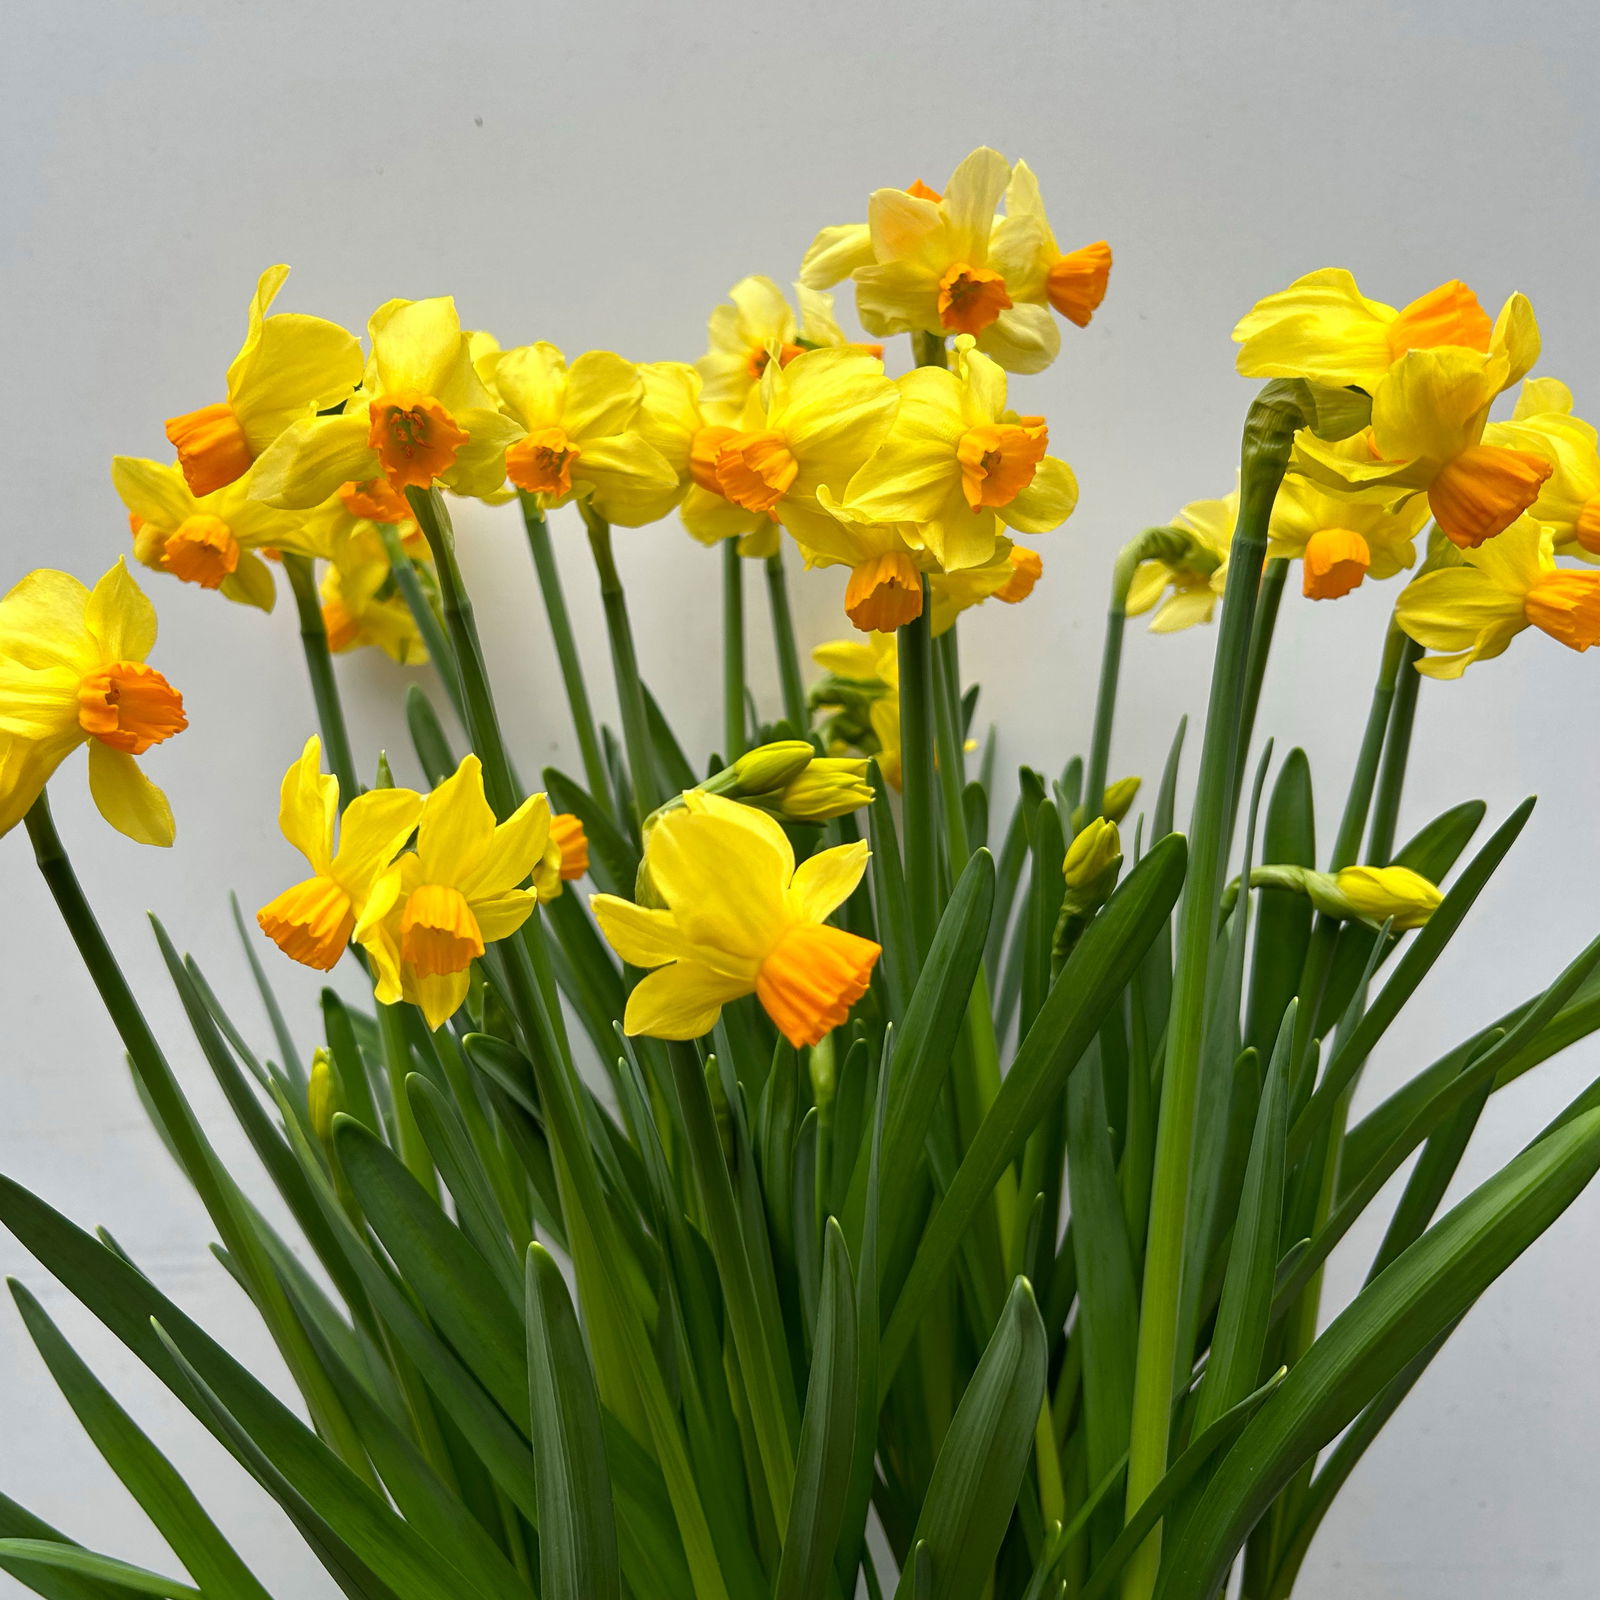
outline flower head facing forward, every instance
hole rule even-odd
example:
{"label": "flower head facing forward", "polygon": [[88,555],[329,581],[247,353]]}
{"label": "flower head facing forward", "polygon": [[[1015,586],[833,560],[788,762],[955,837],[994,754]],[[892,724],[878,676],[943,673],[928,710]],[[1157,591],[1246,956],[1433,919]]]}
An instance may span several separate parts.
{"label": "flower head facing forward", "polygon": [[1559,567],[1554,559],[1552,531],[1526,516],[1494,540],[1416,578],[1402,592],[1396,604],[1395,622],[1414,640],[1434,653],[1417,662],[1417,671],[1434,678],[1458,678],[1471,663],[1500,656],[1517,634],[1532,625],[1579,653],[1600,642],[1600,573]]}
{"label": "flower head facing forward", "polygon": [[188,726],[180,693],[145,660],[156,638],[156,612],[120,561],[90,590],[68,574],[50,570],[33,571],[0,600],[0,834],[16,825],[57,767],[78,745],[89,744],[89,787],[99,811],[114,828],[141,843],[170,845],[175,834],[172,813],[164,794],[145,777],[134,758]]}
{"label": "flower head facing forward", "polygon": [[290,269],[280,264],[262,273],[249,309],[248,336],[226,374],[226,399],[166,421],[166,435],[178,453],[181,471],[193,496],[206,496],[246,475],[257,457],[289,426],[347,398],[361,381],[362,361],[358,341],[347,330],[321,318],[296,314],[267,314]]}
{"label": "flower head facing forward", "polygon": [[664,906],[655,909],[601,893],[590,901],[603,934],[626,963],[650,970],[629,996],[624,1022],[627,1033],[688,1040],[708,1033],[726,1003],[753,992],[784,1036],[796,1047],[814,1044],[846,1019],[850,1006],[864,994],[881,947],[824,922],[858,885],[870,853],[863,842],[824,850],[798,866],[782,828],[766,814],[720,797],[690,792],[682,808],[662,815],[648,837],[647,869]]}
{"label": "flower head facing forward", "polygon": [[391,300],[374,313],[369,323],[373,354],[359,390],[337,415],[305,418],[284,429],[256,464],[253,493],[270,505],[300,509],[318,506],[346,483],[382,478],[396,491],[439,483],[459,494],[476,496],[496,494],[505,480],[505,452],[523,431],[501,412],[474,370],[472,336],[462,330],[453,299],[440,297],[417,301]]}
{"label": "flower head facing forward", "polygon": [[307,859],[313,873],[262,907],[256,917],[264,933],[291,959],[321,971],[331,970],[350,942],[388,912],[399,889],[399,874],[394,862],[414,829],[422,806],[421,796],[408,789],[376,789],[355,797],[339,816],[339,779],[321,771],[321,740],[312,735],[298,760],[285,772],[280,795],[279,824],[284,837]]}
{"label": "flower head facing forward", "polygon": [[471,963],[492,943],[513,934],[531,915],[540,897],[537,889],[523,886],[541,869],[551,839],[550,809],[543,793],[530,797],[504,822],[498,824],[485,796],[480,761],[469,753],[455,772],[424,799],[416,825],[416,849],[400,857],[395,897],[381,920],[369,918],[358,939],[374,961],[376,999],[389,1005],[403,999],[419,1006],[431,1028],[438,1028],[461,1007],[469,988]]}

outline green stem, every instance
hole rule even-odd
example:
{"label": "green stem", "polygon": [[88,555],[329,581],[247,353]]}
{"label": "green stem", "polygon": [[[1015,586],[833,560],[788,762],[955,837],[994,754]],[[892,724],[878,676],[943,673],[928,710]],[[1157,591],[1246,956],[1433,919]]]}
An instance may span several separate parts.
{"label": "green stem", "polygon": [[[1182,1288],[1182,1274],[1200,1072],[1211,971],[1234,805],[1236,756],[1251,638],[1271,511],[1301,417],[1269,387],[1252,406],[1243,431],[1239,506],[1218,633],[1192,825],[1188,870],[1178,920],[1177,952],[1162,1084],[1138,1342],[1126,1506],[1130,1516],[1159,1484],[1168,1464]],[[1150,1600],[1160,1566],[1159,1527],[1130,1562],[1122,1583],[1125,1600]]]}
{"label": "green stem", "polygon": [[380,1003],[375,1006],[383,1050],[399,1151],[405,1167],[434,1198],[439,1197],[433,1160],[414,1116],[406,1089],[406,1079],[412,1069],[412,1059],[399,1007]]}
{"label": "green stem", "polygon": [[439,617],[417,578],[415,566],[405,550],[398,528],[392,524],[375,524],[385,548],[397,588],[404,600],[458,717],[466,724],[466,712],[455,658]]}
{"label": "green stem", "polygon": [[743,558],[739,555],[737,538],[722,540],[723,620],[724,762],[730,764],[746,750],[745,630],[744,625]]}
{"label": "green stem", "polygon": [[486,795],[497,816],[503,820],[515,809],[519,799],[495,708],[472,608],[455,555],[453,531],[438,490],[410,487],[405,493],[434,557],[445,620],[460,675],[469,735],[483,766]]}
{"label": "green stem", "polygon": [[610,525],[593,510],[587,500],[580,503],[598,575],[611,650],[616,690],[619,702],[636,822],[639,828],[664,797],[659,792],[645,700],[623,585],[615,564]]}
{"label": "green stem", "polygon": [[906,880],[912,915],[913,934],[920,954],[926,952],[931,943],[938,916],[939,882],[936,835],[937,809],[934,767],[933,692],[929,630],[929,601],[924,577],[924,607],[920,616],[897,631],[901,725],[902,786]]}
{"label": "green stem", "polygon": [[948,367],[948,348],[945,335],[920,330],[912,333],[914,359],[916,366]]}
{"label": "green stem", "polygon": [[1274,558],[1267,561],[1263,574],[1252,631],[1236,758],[1234,785],[1236,797],[1241,793],[1257,714],[1289,564],[1287,558]]}
{"label": "green stem", "polygon": [[1114,722],[1126,619],[1127,590],[1139,561],[1119,558],[1113,575],[1112,592],[1107,612],[1106,627],[1081,814],[1085,825],[1103,814],[1104,798],[1109,776],[1109,755]]}
{"label": "green stem", "polygon": [[575,729],[587,786],[596,803],[609,810],[610,802],[608,776],[582,668],[581,659],[568,611],[546,519],[535,496],[522,492],[520,500],[528,540]]}
{"label": "green stem", "polygon": [[1366,861],[1374,865],[1388,865],[1392,858],[1399,808],[1408,764],[1421,677],[1414,667],[1424,652],[1421,647],[1407,637],[1402,648],[1383,757],[1373,803],[1371,825]]}
{"label": "green stem", "polygon": [[809,720],[788,590],[782,546],[765,560],[770,612],[785,719],[791,726],[795,738],[807,737]]}
{"label": "green stem", "polygon": [[284,551],[282,560],[296,603],[304,656],[330,770],[338,779],[346,803],[361,792],[332,661],[311,557]]}

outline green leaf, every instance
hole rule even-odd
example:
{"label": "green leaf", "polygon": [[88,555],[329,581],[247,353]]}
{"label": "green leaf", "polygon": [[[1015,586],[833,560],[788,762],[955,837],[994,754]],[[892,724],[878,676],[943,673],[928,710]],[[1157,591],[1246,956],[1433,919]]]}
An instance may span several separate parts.
{"label": "green leaf", "polygon": [[974,1216],[991,1194],[1003,1171],[1017,1156],[1122,993],[1146,949],[1165,924],[1184,880],[1186,853],[1183,837],[1169,834],[1149,851],[1085,930],[1018,1051],[951,1184],[931,1218],[885,1330],[880,1359],[880,1392],[885,1391],[914,1334],[928,1300],[958,1249]]}
{"label": "green leaf", "polygon": [[1158,1600],[1210,1600],[1219,1593],[1242,1541],[1285,1484],[1471,1306],[1482,1293],[1571,1203],[1600,1168],[1600,1111],[1590,1111],[1534,1145],[1460,1203],[1368,1285],[1315,1342],[1221,1462],[1180,1539],[1170,1546],[1156,1591]]}
{"label": "green leaf", "polygon": [[131,1593],[165,1597],[169,1600],[206,1600],[200,1590],[108,1556],[47,1540],[0,1539],[0,1559],[61,1569],[83,1576],[116,1583]]}
{"label": "green leaf", "polygon": [[[1252,965],[1246,1040],[1264,1055],[1277,1035],[1284,1011],[1299,986],[1312,924],[1312,908],[1306,896],[1287,889],[1264,888],[1256,893],[1257,929]],[[1303,749],[1290,750],[1275,782],[1265,818],[1261,859],[1269,863],[1315,867],[1316,855],[1313,790],[1308,760]]]}
{"label": "green leaf", "polygon": [[544,1600],[620,1600],[622,1590],[610,1476],[606,1460],[600,1406],[584,1338],[565,1284],[553,1258],[536,1242],[529,1246],[526,1267],[526,1310],[530,1408],[539,1504],[541,1594]]}
{"label": "green leaf", "polygon": [[458,763],[435,707],[420,685],[413,683],[408,687],[405,702],[406,721],[418,761],[430,785],[435,787],[456,771]]}
{"label": "green leaf", "polygon": [[807,1393],[798,1442],[795,1481],[772,1600],[826,1600],[833,1574],[835,1550],[844,1522],[851,1485],[858,1403],[857,1310],[847,1247],[838,1222],[828,1218],[823,1255],[823,1279]]}
{"label": "green leaf", "polygon": [[[945,1435],[917,1522],[913,1542],[925,1547],[931,1569],[928,1600],[969,1600],[986,1592],[1033,1446],[1033,1428],[1045,1391],[1047,1357],[1045,1333],[1027,1280],[1018,1279]],[[913,1573],[915,1562],[903,1573],[895,1596],[902,1600],[923,1592]]]}
{"label": "green leaf", "polygon": [[[122,1586],[30,1562],[22,1562],[0,1558],[0,1572],[6,1572],[47,1600],[126,1600],[129,1591]],[[79,1548],[63,1534],[4,1495],[0,1493],[0,1538],[17,1538],[58,1543],[73,1548]]]}

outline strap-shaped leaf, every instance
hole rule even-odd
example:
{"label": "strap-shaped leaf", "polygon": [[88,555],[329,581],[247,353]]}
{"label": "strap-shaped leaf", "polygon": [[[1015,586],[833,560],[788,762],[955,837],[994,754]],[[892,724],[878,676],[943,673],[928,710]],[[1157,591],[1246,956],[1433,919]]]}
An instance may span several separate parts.
{"label": "strap-shaped leaf", "polygon": [[61,1570],[115,1584],[128,1593],[164,1597],[168,1600],[206,1600],[200,1590],[114,1558],[73,1546],[46,1540],[0,1539],[0,1558],[24,1565],[37,1565]]}

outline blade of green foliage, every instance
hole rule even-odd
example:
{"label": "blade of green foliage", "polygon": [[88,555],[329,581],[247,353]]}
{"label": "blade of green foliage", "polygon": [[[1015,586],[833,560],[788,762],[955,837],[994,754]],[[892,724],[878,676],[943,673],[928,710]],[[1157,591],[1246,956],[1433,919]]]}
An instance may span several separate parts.
{"label": "blade of green foliage", "polygon": [[48,1540],[0,1539],[0,1558],[25,1565],[33,1564],[62,1569],[79,1575],[116,1583],[125,1591],[175,1600],[206,1600],[200,1590],[114,1558]]}
{"label": "blade of green foliage", "polygon": [[[125,1600],[132,1591],[117,1584],[29,1561],[18,1561],[0,1557],[0,1569],[46,1600]],[[0,1493],[0,1539],[21,1539],[53,1542],[72,1548],[80,1548],[54,1528],[8,1497]]]}

